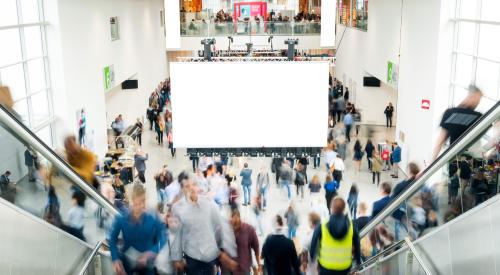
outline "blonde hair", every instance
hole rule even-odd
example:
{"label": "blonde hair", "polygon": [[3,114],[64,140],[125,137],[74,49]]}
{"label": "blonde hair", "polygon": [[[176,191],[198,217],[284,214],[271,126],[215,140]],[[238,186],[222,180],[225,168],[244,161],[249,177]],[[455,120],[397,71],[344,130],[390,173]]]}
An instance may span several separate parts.
{"label": "blonde hair", "polygon": [[141,183],[135,183],[133,187],[132,193],[131,195],[133,200],[140,197],[145,196],[145,190]]}
{"label": "blonde hair", "polygon": [[312,177],[311,182],[311,183],[318,184],[320,183],[320,179],[318,175],[316,174]]}
{"label": "blonde hair", "polygon": [[3,105],[8,108],[11,109],[13,108],[14,104],[9,87],[5,86],[0,86],[0,105]]}

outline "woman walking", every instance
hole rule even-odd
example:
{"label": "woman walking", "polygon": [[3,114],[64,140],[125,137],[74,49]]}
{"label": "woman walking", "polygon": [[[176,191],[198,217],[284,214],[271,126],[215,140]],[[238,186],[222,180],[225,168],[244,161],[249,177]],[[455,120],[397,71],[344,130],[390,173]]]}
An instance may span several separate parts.
{"label": "woman walking", "polygon": [[164,126],[162,118],[159,114],[156,118],[154,127],[157,134],[157,138],[156,138],[158,142],[158,145],[162,145],[163,143],[163,130]]}
{"label": "woman walking", "polygon": [[382,170],[383,162],[378,151],[376,149],[373,153],[373,157],[370,159],[372,163],[372,183],[375,184],[375,180],[377,177],[377,186],[379,186],[380,180],[380,174]]}
{"label": "woman walking", "polygon": [[372,168],[372,164],[371,159],[373,156],[373,152],[375,149],[375,148],[371,140],[372,139],[368,139],[365,148],[366,155],[368,163],[368,169],[371,170]]}
{"label": "woman walking", "polygon": [[358,140],[356,140],[356,142],[354,146],[354,155],[353,160],[355,164],[355,172],[359,174],[361,162],[363,155],[362,147],[360,141]]}

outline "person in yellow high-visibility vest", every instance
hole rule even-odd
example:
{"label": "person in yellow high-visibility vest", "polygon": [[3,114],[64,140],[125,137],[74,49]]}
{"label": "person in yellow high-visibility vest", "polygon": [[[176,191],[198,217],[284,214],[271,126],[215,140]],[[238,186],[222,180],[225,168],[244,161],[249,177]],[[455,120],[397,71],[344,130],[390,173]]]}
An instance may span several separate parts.
{"label": "person in yellow high-visibility vest", "polygon": [[353,223],[345,213],[346,203],[341,197],[335,197],[331,204],[331,215],[328,222],[322,224],[317,226],[313,234],[310,250],[309,249],[311,258],[314,262],[318,254],[318,259],[319,275],[332,275],[349,274],[354,257],[358,265],[361,263],[360,242],[359,235]]}

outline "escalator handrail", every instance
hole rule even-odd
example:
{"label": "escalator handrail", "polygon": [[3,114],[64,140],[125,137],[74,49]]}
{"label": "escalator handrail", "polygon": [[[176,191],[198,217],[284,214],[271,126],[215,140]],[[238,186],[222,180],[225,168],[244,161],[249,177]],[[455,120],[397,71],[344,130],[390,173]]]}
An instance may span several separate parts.
{"label": "escalator handrail", "polygon": [[28,144],[48,160],[73,183],[83,190],[83,192],[95,200],[97,204],[98,204],[105,209],[111,214],[115,216],[120,214],[117,208],[91,186],[85,182],[78,173],[76,173],[70,165],[57,154],[37,136],[27,127],[14,116],[10,111],[0,104],[0,122],[4,123],[8,127],[26,143]]}
{"label": "escalator handrail", "polygon": [[360,231],[360,238],[362,238],[372,231],[374,228],[400,207],[401,204],[418,192],[431,176],[449,162],[467,146],[488,128],[491,124],[497,120],[500,112],[500,101],[499,101],[473,125],[456,141],[445,150],[442,154],[438,156],[436,160],[427,167],[415,181],[398,196],[394,199],[377,215],[371,219],[369,223]]}

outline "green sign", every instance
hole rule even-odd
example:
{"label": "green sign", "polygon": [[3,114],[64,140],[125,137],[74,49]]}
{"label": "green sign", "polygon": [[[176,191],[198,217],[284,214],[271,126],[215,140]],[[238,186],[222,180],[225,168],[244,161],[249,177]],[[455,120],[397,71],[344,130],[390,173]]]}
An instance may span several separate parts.
{"label": "green sign", "polygon": [[398,83],[398,66],[390,61],[388,61],[387,72],[387,83],[392,86],[395,87],[397,87]]}
{"label": "green sign", "polygon": [[104,88],[106,92],[114,86],[114,67],[115,66],[111,65],[104,68]]}

